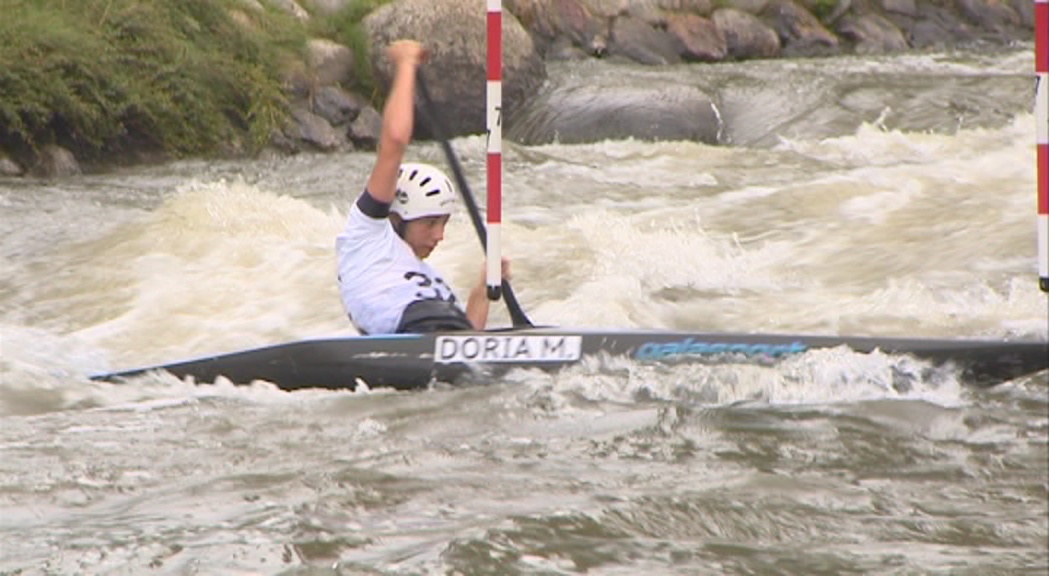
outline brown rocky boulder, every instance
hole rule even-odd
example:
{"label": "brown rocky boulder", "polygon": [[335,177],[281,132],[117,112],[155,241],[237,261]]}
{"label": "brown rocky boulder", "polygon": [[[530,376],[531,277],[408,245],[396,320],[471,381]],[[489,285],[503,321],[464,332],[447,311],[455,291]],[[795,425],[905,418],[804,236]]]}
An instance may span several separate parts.
{"label": "brown rocky boulder", "polygon": [[603,56],[607,45],[608,27],[607,18],[594,12],[585,0],[506,0],[504,8],[515,15],[523,26],[532,33],[537,50],[545,56],[551,54],[560,59],[559,54],[567,52],[567,47],[572,47],[592,56]]}
{"label": "brown rocky boulder", "polygon": [[739,60],[776,57],[780,54],[781,46],[779,37],[774,30],[760,21],[757,17],[747,12],[729,8],[715,10],[712,16],[712,20],[725,37],[729,58]]}
{"label": "brown rocky boulder", "polygon": [[[392,71],[385,53],[385,47],[395,40],[409,38],[421,41],[430,51],[430,59],[421,70],[435,104],[452,136],[486,132],[486,88],[487,72],[486,5],[484,0],[398,0],[376,10],[363,20],[372,48],[370,55],[374,76],[384,85],[389,86]],[[512,122],[513,110],[533,95],[546,78],[545,65],[530,36],[513,15],[504,10],[502,30],[503,68],[502,104],[505,118]],[[416,121],[416,136],[428,137],[435,133],[421,114]]]}
{"label": "brown rocky boulder", "polygon": [[772,0],[764,10],[761,15],[779,35],[786,56],[802,56],[827,55],[835,53],[839,45],[839,39],[824,27],[820,21],[807,10],[790,0]]}
{"label": "brown rocky boulder", "polygon": [[671,14],[667,19],[667,32],[673,36],[679,44],[681,56],[688,61],[708,61],[715,62],[723,60],[728,55],[728,47],[726,37],[711,20],[694,14],[682,13]]}

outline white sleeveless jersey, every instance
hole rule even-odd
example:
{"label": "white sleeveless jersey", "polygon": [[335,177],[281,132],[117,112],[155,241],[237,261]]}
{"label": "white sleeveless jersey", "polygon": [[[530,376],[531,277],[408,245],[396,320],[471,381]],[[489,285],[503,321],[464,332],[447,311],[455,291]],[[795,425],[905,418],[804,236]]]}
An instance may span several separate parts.
{"label": "white sleeveless jersey", "polygon": [[344,230],[336,239],[340,293],[345,309],[359,329],[370,334],[394,333],[407,306],[416,300],[433,299],[450,300],[460,307],[451,289],[431,266],[417,257],[408,245],[397,235],[388,219],[368,217],[354,201]]}

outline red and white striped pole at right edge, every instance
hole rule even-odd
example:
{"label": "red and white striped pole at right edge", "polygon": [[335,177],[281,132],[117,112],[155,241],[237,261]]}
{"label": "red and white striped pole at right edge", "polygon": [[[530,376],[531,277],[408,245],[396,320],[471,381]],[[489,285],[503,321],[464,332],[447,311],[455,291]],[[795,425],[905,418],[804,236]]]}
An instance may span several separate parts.
{"label": "red and white striped pole at right edge", "polygon": [[1049,0],[1035,0],[1035,42],[1036,92],[1037,152],[1038,218],[1038,250],[1039,286],[1042,291],[1049,292]]}
{"label": "red and white striped pole at right edge", "polygon": [[487,134],[487,220],[486,275],[487,295],[490,300],[499,300],[501,293],[501,196],[502,185],[501,128],[502,96],[502,11],[501,0],[487,0],[487,85],[486,92],[487,112],[486,116]]}

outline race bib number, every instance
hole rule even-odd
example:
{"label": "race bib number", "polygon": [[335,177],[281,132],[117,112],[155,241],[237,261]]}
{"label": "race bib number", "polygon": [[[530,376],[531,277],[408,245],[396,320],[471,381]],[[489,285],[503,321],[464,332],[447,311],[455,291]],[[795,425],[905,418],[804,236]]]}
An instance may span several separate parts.
{"label": "race bib number", "polygon": [[464,335],[462,336],[439,336],[436,340],[435,359],[436,363],[462,363],[477,362],[502,363],[523,362],[569,362],[579,360],[581,356],[582,336],[524,335]]}
{"label": "race bib number", "polygon": [[416,297],[422,300],[428,299],[441,300],[445,300],[451,302],[456,302],[456,298],[447,284],[439,277],[430,278],[427,274],[415,271],[409,271],[404,274],[404,279],[414,283],[420,289],[415,293]]}

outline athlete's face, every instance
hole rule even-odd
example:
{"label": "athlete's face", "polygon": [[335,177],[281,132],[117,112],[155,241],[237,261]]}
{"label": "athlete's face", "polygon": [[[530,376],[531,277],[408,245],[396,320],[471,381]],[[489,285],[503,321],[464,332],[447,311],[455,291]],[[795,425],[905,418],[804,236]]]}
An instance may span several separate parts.
{"label": "athlete's face", "polygon": [[449,219],[448,215],[432,216],[415,219],[407,222],[404,231],[404,238],[418,258],[425,259],[443,239],[445,227]]}

